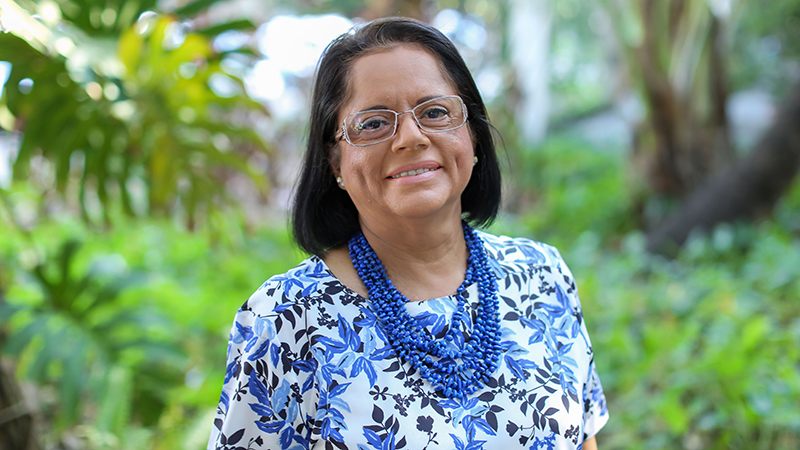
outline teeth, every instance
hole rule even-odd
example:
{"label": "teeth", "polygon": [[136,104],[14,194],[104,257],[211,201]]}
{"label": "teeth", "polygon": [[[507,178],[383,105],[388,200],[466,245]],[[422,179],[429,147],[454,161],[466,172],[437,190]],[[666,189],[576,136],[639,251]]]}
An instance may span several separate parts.
{"label": "teeth", "polygon": [[397,175],[393,176],[389,177],[393,179],[394,179],[402,177],[416,175],[427,172],[432,171],[437,169],[430,168],[426,168],[424,169],[420,169],[409,171],[403,172]]}

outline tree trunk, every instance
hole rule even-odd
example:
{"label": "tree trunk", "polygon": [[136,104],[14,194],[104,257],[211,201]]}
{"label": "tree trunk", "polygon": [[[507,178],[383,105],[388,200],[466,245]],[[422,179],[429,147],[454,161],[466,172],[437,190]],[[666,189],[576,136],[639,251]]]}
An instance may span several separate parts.
{"label": "tree trunk", "polygon": [[[642,0],[625,4],[630,5],[635,3],[638,8],[635,16],[642,33],[641,40],[631,45],[629,61],[641,77],[644,100],[648,107],[647,122],[640,127],[634,140],[634,159],[644,167],[648,184],[656,195],[678,198],[684,198],[706,179],[732,160],[725,109],[727,94],[726,50],[722,36],[726,26],[725,17],[715,17],[710,7],[703,0]],[[623,17],[619,10],[612,16]],[[622,18],[617,25],[622,28]]]}
{"label": "tree trunk", "polygon": [[0,448],[12,450],[32,450],[40,448],[36,445],[33,433],[33,418],[27,407],[15,378],[11,367],[0,361]]}
{"label": "tree trunk", "polygon": [[[35,450],[39,448],[34,437],[34,425],[33,416],[29,410],[15,377],[13,368],[0,358],[0,449],[17,450]],[[0,348],[5,344],[5,331],[0,326]],[[3,287],[0,283],[0,306],[4,303]]]}
{"label": "tree trunk", "polygon": [[521,95],[515,109],[516,118],[522,139],[526,144],[533,145],[541,143],[547,133],[550,97],[550,85],[549,62],[553,16],[550,2],[543,0],[510,0],[508,4],[509,10],[507,38],[510,55],[510,61],[514,70],[515,78],[514,86]]}
{"label": "tree trunk", "polygon": [[800,168],[800,83],[798,83],[780,111],[775,122],[747,157],[727,167],[687,197],[681,208],[649,233],[647,247],[649,251],[671,256],[675,255],[692,230],[709,231],[717,224],[741,219],[756,219],[769,214],[777,200],[790,188]]}

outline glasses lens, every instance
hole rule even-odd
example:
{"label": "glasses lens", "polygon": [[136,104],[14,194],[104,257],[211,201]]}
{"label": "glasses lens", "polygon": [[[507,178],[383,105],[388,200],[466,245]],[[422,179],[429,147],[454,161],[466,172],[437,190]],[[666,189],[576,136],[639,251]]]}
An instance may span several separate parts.
{"label": "glasses lens", "polygon": [[437,132],[451,130],[462,126],[466,120],[463,103],[459,97],[453,96],[447,96],[433,99],[425,102],[414,108],[414,113],[421,128],[426,131]]}
{"label": "glasses lens", "polygon": [[350,144],[357,146],[367,146],[390,139],[396,130],[398,114],[413,113],[420,128],[427,132],[441,132],[455,129],[464,125],[467,119],[465,105],[459,96],[446,96],[432,99],[418,105],[411,110],[398,113],[391,110],[372,110],[362,111],[348,116],[345,120],[345,137]]}
{"label": "glasses lens", "polygon": [[391,136],[394,131],[395,126],[396,116],[393,111],[385,110],[362,111],[348,117],[346,121],[346,128],[347,136],[352,144],[357,145],[366,145],[386,139]]}

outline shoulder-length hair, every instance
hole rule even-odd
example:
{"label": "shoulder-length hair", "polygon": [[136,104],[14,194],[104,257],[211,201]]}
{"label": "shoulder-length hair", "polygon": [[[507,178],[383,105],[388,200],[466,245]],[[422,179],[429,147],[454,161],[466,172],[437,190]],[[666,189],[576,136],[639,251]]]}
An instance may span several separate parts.
{"label": "shoulder-length hair", "polygon": [[463,218],[473,226],[486,226],[494,220],[498,212],[501,196],[500,172],[490,125],[482,98],[469,70],[452,42],[434,27],[409,18],[386,18],[373,21],[340,36],[328,45],[317,67],[312,99],[309,136],[302,170],[295,192],[292,220],[294,239],[305,252],[318,255],[345,243],[360,230],[358,212],[346,191],[337,186],[331,163],[331,151],[336,144],[335,135],[339,127],[338,118],[339,111],[346,99],[350,70],[356,59],[378,49],[386,49],[405,44],[412,44],[425,49],[435,56],[468,108],[468,123],[478,159],[470,179],[461,196]]}

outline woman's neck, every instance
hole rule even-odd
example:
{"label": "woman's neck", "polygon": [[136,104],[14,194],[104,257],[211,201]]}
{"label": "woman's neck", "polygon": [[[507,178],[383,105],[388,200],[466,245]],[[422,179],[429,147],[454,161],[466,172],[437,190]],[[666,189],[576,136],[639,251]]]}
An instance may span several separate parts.
{"label": "woman's neck", "polygon": [[459,285],[463,282],[466,270],[468,253],[465,243],[460,217],[455,217],[449,220],[439,221],[408,221],[388,223],[361,223],[361,228],[367,240],[383,264],[388,276],[396,287],[411,301],[427,300],[454,294]]}

